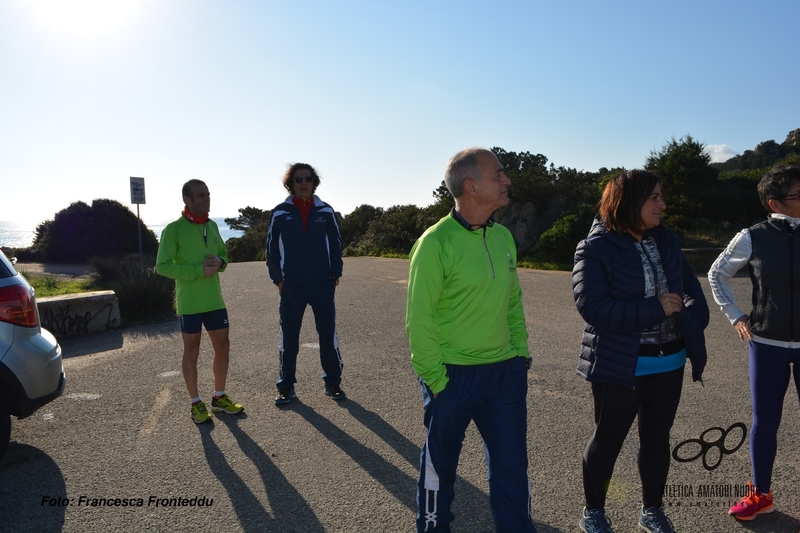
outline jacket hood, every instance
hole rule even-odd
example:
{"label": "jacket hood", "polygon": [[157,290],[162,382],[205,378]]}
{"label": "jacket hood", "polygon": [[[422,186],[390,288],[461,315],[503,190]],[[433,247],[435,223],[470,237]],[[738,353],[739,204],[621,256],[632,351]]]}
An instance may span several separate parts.
{"label": "jacket hood", "polygon": [[595,215],[592,225],[587,237],[591,237],[599,235],[605,233],[610,232],[605,226],[603,222],[598,215]]}
{"label": "jacket hood", "polygon": [[[599,215],[595,215],[594,221],[588,234],[587,238],[603,235],[616,239],[628,237],[627,235],[611,231],[605,226]],[[664,233],[666,226],[662,223],[648,231],[647,233],[654,235]]]}

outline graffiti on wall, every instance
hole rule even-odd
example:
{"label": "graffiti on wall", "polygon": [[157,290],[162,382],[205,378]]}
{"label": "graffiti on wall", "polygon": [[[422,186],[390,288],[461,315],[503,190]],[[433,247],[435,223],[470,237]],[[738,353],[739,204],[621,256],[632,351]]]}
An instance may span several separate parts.
{"label": "graffiti on wall", "polygon": [[73,313],[69,305],[64,307],[60,307],[56,310],[49,307],[40,310],[41,316],[42,326],[55,334],[68,335],[84,334],[89,332],[90,323],[95,330],[104,329],[109,329],[115,327],[117,320],[112,316],[113,308],[112,303],[108,303],[95,312],[90,311]]}

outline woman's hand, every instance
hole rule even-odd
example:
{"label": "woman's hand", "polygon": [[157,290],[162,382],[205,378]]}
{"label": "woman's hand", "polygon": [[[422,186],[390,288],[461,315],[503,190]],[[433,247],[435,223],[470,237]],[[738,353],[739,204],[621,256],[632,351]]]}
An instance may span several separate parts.
{"label": "woman's hand", "polygon": [[667,293],[659,296],[659,300],[667,316],[671,315],[671,314],[680,312],[682,305],[683,301],[681,296],[676,293]]}

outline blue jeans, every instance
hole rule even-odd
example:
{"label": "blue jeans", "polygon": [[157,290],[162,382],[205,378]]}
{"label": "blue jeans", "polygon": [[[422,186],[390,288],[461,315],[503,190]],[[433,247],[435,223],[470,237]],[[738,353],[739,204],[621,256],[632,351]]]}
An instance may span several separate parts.
{"label": "blue jeans", "polygon": [[448,532],[454,516],[451,511],[458,460],[468,424],[473,420],[483,439],[488,470],[490,503],[497,532],[520,533],[536,533],[530,513],[530,489],[528,476],[527,433],[527,369],[523,358],[516,357],[499,363],[472,366],[446,365],[449,382],[434,400],[431,390],[420,379],[424,406],[424,422],[428,430],[426,441],[421,452],[421,463],[417,494],[418,512],[416,522],[417,532]]}

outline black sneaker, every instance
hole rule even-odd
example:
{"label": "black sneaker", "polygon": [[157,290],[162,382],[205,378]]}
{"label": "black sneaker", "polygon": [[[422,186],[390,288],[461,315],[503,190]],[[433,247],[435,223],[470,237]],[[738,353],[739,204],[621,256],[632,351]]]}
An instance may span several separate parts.
{"label": "black sneaker", "polygon": [[285,405],[290,403],[292,399],[297,397],[294,388],[282,388],[278,390],[278,394],[275,400],[275,405]]}
{"label": "black sneaker", "polygon": [[345,393],[339,386],[327,385],[325,387],[325,394],[331,397],[331,399],[338,401],[346,400],[347,398]]}
{"label": "black sneaker", "polygon": [[584,506],[579,522],[579,526],[584,533],[614,533],[609,519],[607,518],[603,509],[594,509],[588,510]]}
{"label": "black sneaker", "polygon": [[652,507],[647,509],[642,505],[639,515],[639,524],[640,528],[650,533],[675,533],[671,520],[665,515],[663,508],[659,507]]}

